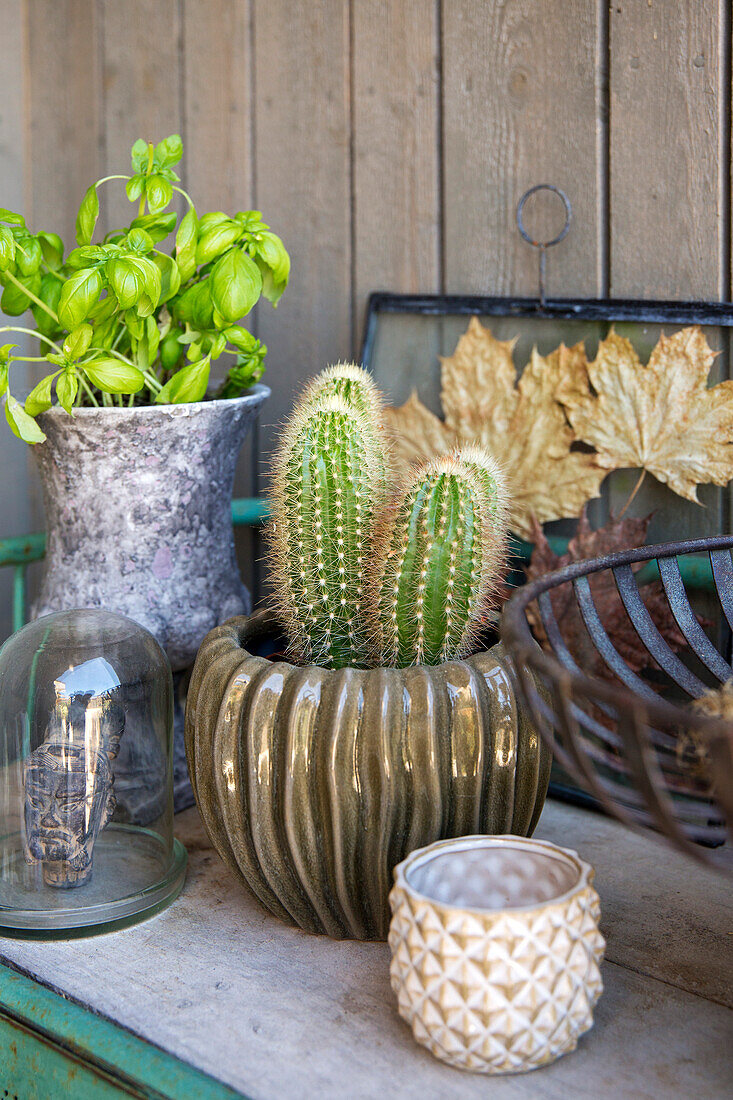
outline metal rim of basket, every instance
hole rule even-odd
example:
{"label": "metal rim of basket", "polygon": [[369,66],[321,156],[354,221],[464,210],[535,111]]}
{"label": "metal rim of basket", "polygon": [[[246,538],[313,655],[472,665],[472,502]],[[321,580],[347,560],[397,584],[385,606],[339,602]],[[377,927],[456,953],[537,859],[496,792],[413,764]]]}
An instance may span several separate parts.
{"label": "metal rim of basket", "polygon": [[[733,724],[661,698],[653,700],[641,697],[624,684],[612,684],[565,666],[558,657],[541,648],[533,636],[526,615],[526,608],[544,593],[582,577],[627,565],[695,553],[733,548],[733,536],[726,535],[643,547],[570,564],[519,588],[505,606],[501,621],[501,636],[515,666],[521,692],[525,694],[542,736],[557,750],[554,732],[558,721],[557,706],[546,705],[544,715],[536,691],[527,682],[525,671],[528,667],[537,672],[547,684],[559,689],[563,702],[573,702],[574,696],[610,707],[619,715],[629,719],[629,727],[636,737],[639,755],[632,768],[643,781],[642,797],[661,831],[692,856],[706,860],[699,847],[690,840],[665,807],[652,778],[655,766],[648,753],[649,743],[642,733],[650,724],[695,731],[703,735],[709,747],[723,753],[729,771],[733,770]],[[613,799],[584,764],[584,750],[571,742],[569,753],[561,743],[559,762],[593,793],[605,810],[631,826],[638,827],[639,822],[621,803]],[[727,817],[729,831],[733,834],[733,791],[716,791],[712,796]]]}

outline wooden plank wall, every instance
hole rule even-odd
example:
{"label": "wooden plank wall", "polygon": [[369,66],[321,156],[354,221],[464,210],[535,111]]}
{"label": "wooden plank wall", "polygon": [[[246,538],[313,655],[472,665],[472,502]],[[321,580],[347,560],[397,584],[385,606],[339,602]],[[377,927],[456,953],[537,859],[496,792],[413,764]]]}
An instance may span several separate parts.
{"label": "wooden plank wall", "polygon": [[[536,286],[536,260],[515,233],[514,212],[519,195],[534,183],[550,180],[567,190],[576,212],[571,236],[552,258],[549,289],[553,294],[730,298],[730,9],[725,0],[439,0],[0,0],[0,60],[4,76],[0,112],[1,203],[23,207],[34,226],[61,227],[70,238],[76,207],[88,179],[125,166],[129,146],[138,135],[155,139],[176,129],[184,136],[184,178],[203,209],[258,207],[283,236],[293,256],[292,283],[278,310],[261,307],[254,323],[270,349],[267,380],[274,390],[258,438],[263,455],[301,380],[328,362],[353,355],[359,347],[365,302],[370,289],[532,294]],[[43,524],[34,476],[21,445],[0,432],[2,534]],[[721,497],[711,496],[704,524],[709,530],[728,522]],[[252,463],[245,457],[236,488],[241,494],[253,490]],[[103,218],[120,217],[126,201],[109,190]],[[663,498],[651,487],[640,504],[647,507]],[[680,522],[686,531],[700,516],[686,511]]]}

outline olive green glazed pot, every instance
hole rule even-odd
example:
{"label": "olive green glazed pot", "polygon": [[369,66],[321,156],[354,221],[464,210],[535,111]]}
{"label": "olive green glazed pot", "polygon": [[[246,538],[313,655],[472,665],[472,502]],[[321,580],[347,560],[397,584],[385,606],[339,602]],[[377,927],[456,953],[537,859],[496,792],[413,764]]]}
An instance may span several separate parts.
{"label": "olive green glazed pot", "polygon": [[276,631],[271,613],[262,613],[232,619],[208,634],[198,653],[188,695],[185,726],[188,766],[197,802],[213,845],[271,913],[308,931],[358,939],[386,939],[390,923],[389,898],[393,868],[413,850],[440,839],[479,833],[530,835],[544,804],[551,756],[516,702],[505,653],[500,645],[465,660],[405,669],[329,670],[251,655],[246,649],[257,636]]}

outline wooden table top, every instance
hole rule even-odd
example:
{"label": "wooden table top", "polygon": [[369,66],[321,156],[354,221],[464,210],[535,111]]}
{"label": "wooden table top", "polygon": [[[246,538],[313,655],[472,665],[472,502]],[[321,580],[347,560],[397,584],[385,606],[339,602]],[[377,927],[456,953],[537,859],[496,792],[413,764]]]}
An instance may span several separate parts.
{"label": "wooden table top", "polygon": [[[0,938],[0,958],[255,1100],[332,1100],[380,1098],[390,1094],[409,1100],[491,1097],[495,1100],[562,1100],[591,1097],[595,1100],[654,1100],[673,1097],[730,1100],[733,1077],[733,882],[667,849],[657,839],[636,835],[596,813],[548,801],[536,835],[575,849],[595,866],[608,948],[603,970],[605,990],[597,1007],[594,1029],[581,1039],[577,1051],[531,1074],[489,1080],[445,1067],[418,1046],[397,1013],[388,979],[389,951],[385,944],[337,942],[286,927],[263,910],[212,850],[195,808],[176,817],[177,833],[189,851],[189,875],[182,895],[167,911],[134,928],[87,939],[41,943]],[[720,857],[733,867],[730,851]]]}

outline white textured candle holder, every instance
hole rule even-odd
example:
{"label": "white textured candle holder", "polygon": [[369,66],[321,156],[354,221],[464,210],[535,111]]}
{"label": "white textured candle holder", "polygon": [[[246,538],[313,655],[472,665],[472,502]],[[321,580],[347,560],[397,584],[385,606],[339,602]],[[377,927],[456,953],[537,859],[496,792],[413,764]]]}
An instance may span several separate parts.
{"label": "white textured candle holder", "polygon": [[606,943],[599,931],[600,903],[592,884],[594,870],[573,851],[546,842],[512,836],[474,836],[435,843],[414,852],[395,868],[395,884],[389,896],[392,913],[389,942],[392,953],[391,978],[401,1016],[411,1025],[415,1039],[436,1057],[459,1069],[492,1074],[524,1072],[549,1063],[575,1048],[579,1037],[592,1026],[592,1010],[603,988],[599,969]]}

